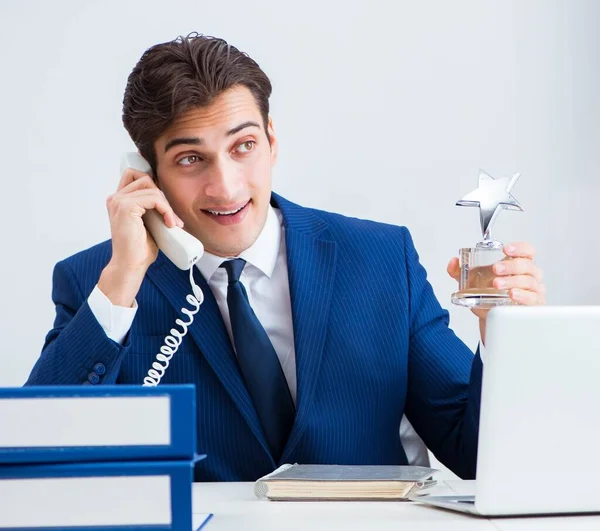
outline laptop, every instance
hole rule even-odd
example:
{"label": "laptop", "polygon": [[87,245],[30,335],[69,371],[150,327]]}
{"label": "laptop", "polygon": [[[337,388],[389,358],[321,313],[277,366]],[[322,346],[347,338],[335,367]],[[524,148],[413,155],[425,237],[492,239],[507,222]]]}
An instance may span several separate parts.
{"label": "laptop", "polygon": [[600,458],[596,455],[600,446],[600,306],[558,307],[497,307],[488,314],[476,477],[474,496],[416,496],[414,501],[456,511],[485,516],[543,515],[600,512]]}

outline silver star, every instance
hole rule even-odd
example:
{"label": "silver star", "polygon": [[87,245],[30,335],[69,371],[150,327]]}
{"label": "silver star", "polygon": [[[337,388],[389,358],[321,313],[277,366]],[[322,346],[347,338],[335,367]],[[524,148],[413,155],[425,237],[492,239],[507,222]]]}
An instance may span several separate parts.
{"label": "silver star", "polygon": [[480,218],[482,234],[485,240],[490,239],[490,229],[498,214],[502,209],[524,211],[519,203],[510,193],[513,187],[520,176],[519,172],[511,178],[505,178],[495,179],[483,170],[479,170],[479,187],[468,194],[456,203],[456,206],[479,207],[480,211]]}

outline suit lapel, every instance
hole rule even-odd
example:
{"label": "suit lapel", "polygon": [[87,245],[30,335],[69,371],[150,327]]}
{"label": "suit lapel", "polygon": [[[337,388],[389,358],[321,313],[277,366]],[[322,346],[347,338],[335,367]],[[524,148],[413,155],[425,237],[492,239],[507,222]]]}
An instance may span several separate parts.
{"label": "suit lapel", "polygon": [[[197,345],[246,421],[248,425],[265,450],[270,455],[270,450],[262,431],[259,420],[241,375],[229,337],[221,316],[220,311],[211,290],[206,281],[196,268],[194,268],[194,278],[204,295],[204,300],[189,329],[188,333]],[[189,307],[186,303],[186,296],[191,293],[191,287],[189,281],[189,272],[180,270],[169,261],[163,254],[159,252],[159,256],[147,273],[150,279],[170,302],[179,314],[182,307]]]}
{"label": "suit lapel", "polygon": [[[281,210],[284,222],[290,295],[291,299],[297,374],[297,412],[294,424],[280,462],[285,462],[296,447],[306,427],[310,415],[315,387],[321,363],[327,328],[336,267],[337,246],[335,242],[327,240],[327,224],[309,210],[289,202],[274,193],[271,202]],[[234,402],[253,433],[271,458],[270,449],[264,437],[259,420],[243,380],[224,324],[218,306],[210,288],[201,274],[194,267],[194,279],[204,293],[204,301],[188,332]],[[178,312],[186,305],[185,297],[191,293],[188,272],[179,270],[160,252],[159,256],[148,272],[148,276]]]}
{"label": "suit lapel", "polygon": [[306,427],[311,411],[313,397],[321,363],[329,318],[329,313],[335,273],[337,248],[336,243],[323,238],[327,233],[327,225],[310,211],[293,204],[273,194],[273,201],[282,210],[286,235],[287,260],[295,346],[297,378],[297,410],[295,422],[280,462],[286,462],[298,443]]}

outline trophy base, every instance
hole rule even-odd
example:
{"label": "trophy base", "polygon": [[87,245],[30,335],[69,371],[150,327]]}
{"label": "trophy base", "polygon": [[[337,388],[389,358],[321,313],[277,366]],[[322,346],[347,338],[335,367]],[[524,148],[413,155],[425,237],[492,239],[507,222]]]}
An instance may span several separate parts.
{"label": "trophy base", "polygon": [[495,263],[509,259],[504,253],[502,243],[492,240],[488,240],[478,243],[474,248],[464,248],[459,250],[460,269],[459,288],[452,296],[451,303],[473,309],[490,309],[497,306],[514,304],[509,296],[509,291],[493,287],[496,276],[493,269]]}
{"label": "trophy base", "polygon": [[515,304],[509,297],[508,291],[498,290],[493,288],[483,289],[475,289],[459,290],[452,295],[451,302],[456,305],[467,307],[473,309],[490,309],[498,306]]}

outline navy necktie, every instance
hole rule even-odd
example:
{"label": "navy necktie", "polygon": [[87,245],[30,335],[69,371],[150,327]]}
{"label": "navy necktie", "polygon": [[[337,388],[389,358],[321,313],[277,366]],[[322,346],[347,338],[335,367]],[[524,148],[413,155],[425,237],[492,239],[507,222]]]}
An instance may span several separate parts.
{"label": "navy necktie", "polygon": [[245,288],[239,279],[246,262],[242,258],[222,262],[221,267],[226,269],[228,276],[227,300],[231,323],[233,339],[241,371],[273,456],[277,462],[280,458],[294,422],[295,410],[291,395],[277,355],[264,329],[250,306]]}

